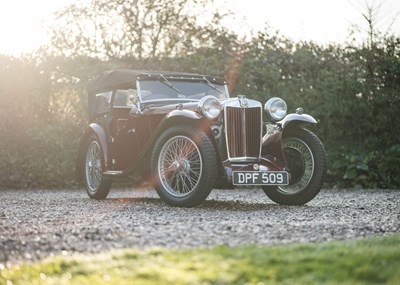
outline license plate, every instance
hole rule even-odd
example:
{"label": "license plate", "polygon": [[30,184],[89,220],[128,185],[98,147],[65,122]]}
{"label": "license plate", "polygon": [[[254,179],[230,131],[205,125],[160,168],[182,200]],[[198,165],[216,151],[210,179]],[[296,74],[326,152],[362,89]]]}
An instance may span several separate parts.
{"label": "license plate", "polygon": [[259,172],[256,171],[233,171],[233,184],[236,185],[288,185],[288,172],[284,171]]}

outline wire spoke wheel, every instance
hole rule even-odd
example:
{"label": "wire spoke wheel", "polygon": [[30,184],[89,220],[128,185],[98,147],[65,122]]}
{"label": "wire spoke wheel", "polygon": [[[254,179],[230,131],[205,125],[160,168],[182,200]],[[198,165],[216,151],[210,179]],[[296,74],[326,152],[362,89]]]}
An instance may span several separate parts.
{"label": "wire spoke wheel", "polygon": [[305,142],[297,138],[290,138],[285,140],[283,144],[283,148],[285,156],[289,169],[291,173],[291,184],[287,186],[280,186],[279,189],[283,192],[292,194],[296,193],[305,189],[310,182],[312,178],[314,171],[315,164],[313,155],[311,150]]}
{"label": "wire spoke wheel", "polygon": [[93,192],[97,191],[96,190],[100,185],[101,181],[101,177],[102,171],[101,166],[100,147],[97,141],[93,141],[89,144],[87,152],[85,168],[86,172],[87,184],[89,191]]}
{"label": "wire spoke wheel", "polygon": [[203,131],[194,126],[184,125],[176,125],[166,129],[159,137],[152,152],[151,165],[152,173],[155,184],[155,188],[161,199],[172,206],[191,207],[198,205],[206,199],[215,184],[218,170],[217,169],[216,154],[214,146],[209,136]]}
{"label": "wire spoke wheel", "polygon": [[285,131],[283,134],[282,146],[286,164],[291,176],[290,178],[289,185],[285,186],[272,187],[268,186],[263,186],[263,190],[270,199],[279,204],[290,205],[301,205],[306,203],[313,199],[320,191],[325,176],[327,164],[326,152],[322,143],[316,135],[307,129],[299,128],[292,128]]}
{"label": "wire spoke wheel", "polygon": [[176,197],[183,197],[191,193],[198,186],[202,173],[202,160],[200,152],[197,146],[190,138],[183,136],[175,136],[167,141],[161,150],[158,162],[158,171],[161,183],[168,193]]}
{"label": "wire spoke wheel", "polygon": [[84,162],[84,175],[85,181],[86,191],[90,198],[95,199],[105,199],[109,192],[111,187],[112,181],[103,178],[102,152],[100,145],[98,141],[94,135],[88,139],[86,149],[86,156]]}

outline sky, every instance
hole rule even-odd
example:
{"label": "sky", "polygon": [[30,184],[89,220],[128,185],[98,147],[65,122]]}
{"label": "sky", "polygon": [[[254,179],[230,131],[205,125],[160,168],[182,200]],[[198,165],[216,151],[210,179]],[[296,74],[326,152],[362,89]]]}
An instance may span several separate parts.
{"label": "sky", "polygon": [[[264,28],[266,23],[274,30],[278,30],[280,34],[295,41],[313,41],[321,44],[342,43],[348,39],[350,28],[355,26],[363,28],[356,38],[361,39],[365,38],[366,21],[362,18],[362,3],[366,2],[375,7],[379,6],[377,18],[377,26],[383,33],[387,32],[393,19],[397,19],[391,27],[390,32],[400,35],[400,0],[394,0],[216,0],[218,9],[231,8],[237,15],[235,21],[228,22],[227,26],[239,33],[245,34],[248,28],[259,30]],[[52,16],[55,11],[72,3],[76,3],[78,0],[0,0],[0,54],[17,55],[30,52],[44,44],[49,42],[48,36],[42,27],[44,24],[51,25]]]}

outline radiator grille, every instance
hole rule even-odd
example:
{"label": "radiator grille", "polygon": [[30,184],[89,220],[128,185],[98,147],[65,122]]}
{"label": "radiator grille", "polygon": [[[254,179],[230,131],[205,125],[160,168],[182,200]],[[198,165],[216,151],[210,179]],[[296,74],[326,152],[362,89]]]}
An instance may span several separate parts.
{"label": "radiator grille", "polygon": [[261,108],[258,107],[254,108],[240,108],[227,106],[225,109],[226,115],[225,113],[226,134],[228,153],[229,159],[233,160],[237,159],[243,161],[257,160],[260,156],[261,138]]}

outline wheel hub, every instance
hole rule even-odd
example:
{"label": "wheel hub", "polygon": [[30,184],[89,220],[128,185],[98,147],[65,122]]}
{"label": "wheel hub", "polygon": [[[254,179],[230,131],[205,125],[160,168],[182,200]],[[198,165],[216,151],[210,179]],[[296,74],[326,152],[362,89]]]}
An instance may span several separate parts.
{"label": "wheel hub", "polygon": [[180,162],[180,169],[182,173],[188,175],[191,169],[191,167],[189,161],[185,159],[182,159]]}
{"label": "wheel hub", "polygon": [[190,162],[186,159],[180,158],[182,159],[176,160],[171,164],[170,169],[175,172],[179,174],[181,174],[188,175],[191,169],[191,167]]}

